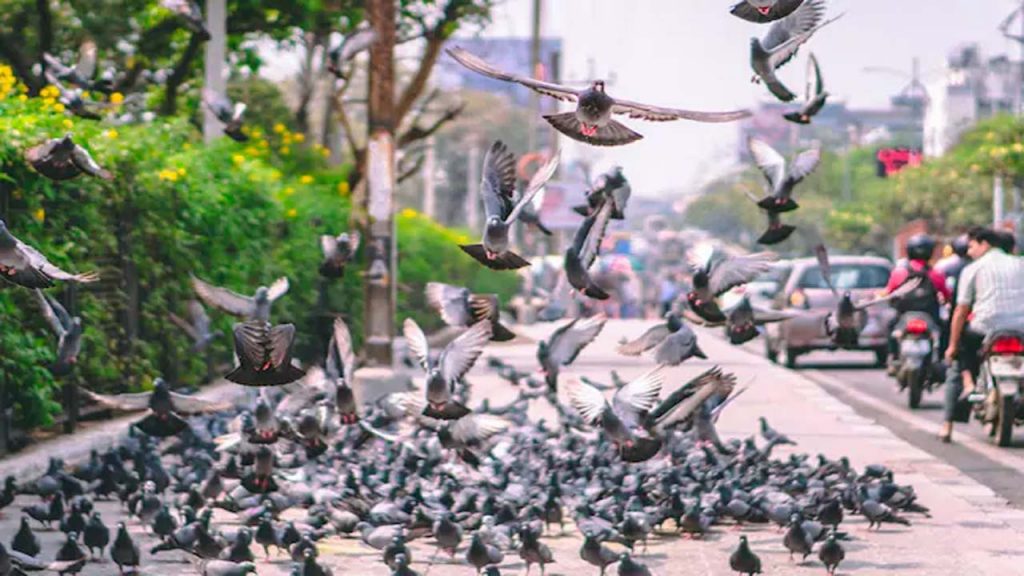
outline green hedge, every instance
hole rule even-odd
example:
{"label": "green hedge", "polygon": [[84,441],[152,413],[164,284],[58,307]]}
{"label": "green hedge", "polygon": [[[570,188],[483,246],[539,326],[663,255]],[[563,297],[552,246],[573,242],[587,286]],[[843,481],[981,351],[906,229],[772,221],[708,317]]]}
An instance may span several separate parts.
{"label": "green hedge", "polygon": [[[205,370],[205,362],[189,352],[187,339],[167,318],[168,312],[184,313],[184,302],[192,296],[187,277],[191,272],[210,282],[248,293],[282,275],[290,277],[291,292],[273,307],[274,321],[297,324],[297,355],[311,361],[322,355],[320,335],[329,328],[331,314],[344,313],[359,339],[363,293],[360,262],[340,281],[325,286],[326,303],[321,300],[319,235],[348,229],[350,205],[344,170],[328,170],[322,161],[326,152],[280,126],[266,133],[256,129],[249,143],[240,144],[224,139],[205,147],[193,127],[183,119],[120,127],[64,117],[49,91],[34,99],[17,95],[17,88],[0,86],[0,212],[15,235],[39,249],[56,264],[72,271],[99,270],[102,281],[77,288],[78,314],[83,318],[85,337],[76,377],[93,389],[117,391],[147,387],[156,374],[182,384],[198,384]],[[27,289],[0,289],[0,375],[13,390],[18,427],[46,424],[59,408],[53,401],[57,385],[45,367],[52,360],[54,342]],[[426,281],[447,279],[508,296],[515,287],[515,276],[488,273],[460,252],[454,242],[460,236],[409,210],[399,216],[400,283],[399,318],[409,314],[436,326],[436,321],[422,309],[422,288]],[[23,160],[24,149],[69,130],[115,178],[111,183],[85,177],[55,184],[38,175]],[[137,276],[138,321],[136,339],[129,338],[127,316],[133,300],[126,275]],[[219,362],[231,361],[230,338],[222,338],[214,347]],[[215,326],[228,334],[233,319],[210,310]],[[59,295],[66,286],[51,289]]]}

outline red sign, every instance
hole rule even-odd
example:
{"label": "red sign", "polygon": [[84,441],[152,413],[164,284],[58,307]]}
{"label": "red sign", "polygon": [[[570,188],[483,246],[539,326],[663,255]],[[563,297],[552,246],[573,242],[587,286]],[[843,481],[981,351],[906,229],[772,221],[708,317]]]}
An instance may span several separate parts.
{"label": "red sign", "polygon": [[923,157],[920,151],[907,148],[885,148],[877,150],[876,157],[878,164],[878,175],[881,177],[887,177],[897,173],[907,166],[920,166]]}

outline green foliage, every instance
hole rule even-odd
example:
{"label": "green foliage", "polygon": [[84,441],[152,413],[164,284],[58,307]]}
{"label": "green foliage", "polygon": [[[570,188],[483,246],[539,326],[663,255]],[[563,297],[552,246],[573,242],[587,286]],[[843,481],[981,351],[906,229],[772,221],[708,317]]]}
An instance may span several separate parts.
{"label": "green foliage", "polygon": [[[349,227],[350,198],[346,178],[349,167],[327,171],[321,147],[305,147],[301,136],[281,125],[266,133],[257,127],[246,145],[223,139],[207,148],[184,119],[113,128],[98,123],[64,118],[52,98],[21,98],[0,96],[0,210],[12,232],[63,268],[73,271],[99,270],[100,283],[78,286],[75,312],[83,318],[85,337],[76,377],[94,390],[119,391],[147,386],[157,374],[181,384],[197,384],[206,370],[203,359],[189,352],[187,339],[168,319],[169,311],[182,315],[191,293],[189,273],[246,294],[284,274],[291,280],[291,292],[274,306],[274,321],[297,324],[296,354],[306,362],[321,358],[333,315],[345,316],[358,340],[362,326],[362,261],[353,264],[343,280],[327,284],[318,276],[320,234],[336,234]],[[52,361],[54,342],[29,291],[17,287],[0,290],[0,376],[14,385],[14,403],[19,427],[46,423],[57,407],[53,400],[58,385],[45,367]],[[400,283],[403,289],[397,316],[428,320],[422,308],[422,288],[429,280],[465,281],[473,290],[508,294],[515,284],[515,275],[499,277],[472,262],[454,244],[458,235],[414,214],[399,217]],[[116,174],[113,183],[84,177],[58,184],[37,175],[23,160],[24,149],[70,130],[99,163]],[[231,361],[230,337],[216,342],[213,352],[220,363]],[[216,328],[229,335],[233,319],[210,310]],[[51,293],[60,297],[68,286],[57,286]]]}

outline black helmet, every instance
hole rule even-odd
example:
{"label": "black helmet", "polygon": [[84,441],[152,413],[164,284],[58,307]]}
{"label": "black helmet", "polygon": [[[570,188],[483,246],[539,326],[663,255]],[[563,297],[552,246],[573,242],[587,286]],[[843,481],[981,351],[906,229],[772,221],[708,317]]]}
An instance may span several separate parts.
{"label": "black helmet", "polygon": [[968,242],[968,238],[966,234],[961,234],[952,240],[951,247],[954,253],[959,257],[964,258],[967,256]]}
{"label": "black helmet", "polygon": [[912,236],[906,243],[907,257],[912,260],[923,260],[927,261],[931,259],[936,245],[935,240],[927,234],[919,234]]}

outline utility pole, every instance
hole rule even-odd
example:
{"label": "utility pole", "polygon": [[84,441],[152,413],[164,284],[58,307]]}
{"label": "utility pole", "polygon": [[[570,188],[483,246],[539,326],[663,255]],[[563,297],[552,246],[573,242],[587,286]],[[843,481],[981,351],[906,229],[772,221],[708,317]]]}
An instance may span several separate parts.
{"label": "utility pole", "polygon": [[[205,53],[204,86],[213,91],[220,94],[226,94],[226,82],[224,74],[226,55],[226,0],[206,0],[206,27],[212,37],[205,43]],[[204,106],[203,128],[204,140],[209,144],[222,134],[222,125],[209,108]]]}
{"label": "utility pole", "polygon": [[365,303],[365,324],[367,357],[373,365],[392,367],[392,339],[394,335],[396,264],[393,194],[396,184],[394,138],[395,127],[394,123],[395,87],[393,50],[396,40],[396,9],[394,0],[369,0],[366,5],[366,16],[378,36],[370,51],[368,114],[369,139],[367,148],[366,173],[368,188],[366,207],[368,218],[368,268]]}
{"label": "utility pole", "polygon": [[431,219],[435,219],[436,207],[436,188],[435,184],[436,162],[436,153],[435,149],[436,143],[434,136],[429,136],[426,142],[425,158],[422,170],[422,175],[424,191],[422,213]]}

